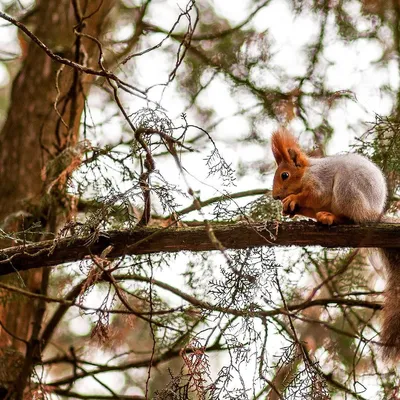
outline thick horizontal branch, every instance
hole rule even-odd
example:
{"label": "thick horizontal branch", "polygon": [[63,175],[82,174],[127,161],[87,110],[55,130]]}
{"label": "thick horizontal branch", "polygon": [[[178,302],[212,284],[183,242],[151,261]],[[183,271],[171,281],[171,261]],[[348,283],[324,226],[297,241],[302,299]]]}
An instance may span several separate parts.
{"label": "thick horizontal branch", "polygon": [[[144,227],[129,231],[109,231],[101,233],[96,241],[85,238],[68,237],[55,241],[50,240],[28,245],[11,247],[0,251],[0,275],[45,266],[54,266],[62,263],[78,261],[87,258],[94,254],[99,255],[106,249],[108,258],[116,258],[125,255],[133,255],[163,252],[196,251],[210,251],[216,249],[216,243],[210,240],[210,235],[204,225],[187,227],[175,228],[164,228]],[[393,247],[400,248],[400,224],[379,223],[379,224],[324,226],[311,222],[288,222],[245,223],[241,222],[228,224],[215,224],[211,226],[217,239],[227,249],[239,249],[251,247],[270,246],[313,246],[318,245],[331,248],[338,247]]]}

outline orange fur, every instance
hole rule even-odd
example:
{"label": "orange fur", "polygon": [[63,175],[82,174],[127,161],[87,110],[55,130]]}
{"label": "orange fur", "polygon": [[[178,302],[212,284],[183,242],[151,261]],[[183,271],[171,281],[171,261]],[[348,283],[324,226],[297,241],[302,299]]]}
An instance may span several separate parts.
{"label": "orange fur", "polygon": [[[272,134],[272,150],[276,161],[278,165],[274,178],[273,187],[273,198],[282,200],[284,214],[290,215],[303,214],[299,208],[311,208],[314,212],[320,210],[311,202],[314,198],[311,188],[304,182],[303,177],[309,165],[309,161],[307,156],[300,147],[296,138],[286,129],[282,128]],[[286,179],[282,179],[282,172],[290,176]]]}
{"label": "orange fur", "polygon": [[299,158],[298,159],[302,164],[304,166],[308,165],[307,156],[303,152],[299,145],[297,140],[286,128],[281,128],[274,132],[272,136],[272,151],[277,164],[279,164],[284,161],[288,163],[293,162],[293,158],[290,153],[291,151],[296,153]]}

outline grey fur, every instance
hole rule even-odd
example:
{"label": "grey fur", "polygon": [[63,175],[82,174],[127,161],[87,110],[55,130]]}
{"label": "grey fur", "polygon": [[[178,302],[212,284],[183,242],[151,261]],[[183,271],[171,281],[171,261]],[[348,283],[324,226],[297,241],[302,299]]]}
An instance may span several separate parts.
{"label": "grey fur", "polygon": [[342,215],[347,217],[356,222],[370,222],[379,220],[383,213],[387,195],[387,191],[385,179],[381,171],[376,165],[366,158],[360,155],[354,154],[348,154],[346,155],[339,155],[321,158],[309,158],[310,166],[302,179],[306,181],[312,179],[314,182],[320,198],[332,199],[330,204],[326,204],[326,208],[336,215]]}

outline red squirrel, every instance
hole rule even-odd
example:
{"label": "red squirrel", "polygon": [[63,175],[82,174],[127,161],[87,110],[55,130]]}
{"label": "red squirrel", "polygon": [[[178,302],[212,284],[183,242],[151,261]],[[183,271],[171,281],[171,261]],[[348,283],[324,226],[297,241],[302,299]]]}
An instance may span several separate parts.
{"label": "red squirrel", "polygon": [[[300,147],[296,139],[288,130],[282,128],[272,134],[272,151],[278,166],[274,177],[272,194],[274,199],[282,201],[283,209],[283,214],[291,216],[300,215],[316,219],[320,223],[328,225],[339,223],[354,222],[358,223],[367,222],[376,222],[382,220],[387,194],[387,188],[385,179],[381,171],[376,165],[366,158],[357,154],[338,155],[320,158],[308,157]],[[383,314],[384,318],[381,336],[382,340],[384,358],[400,359],[400,250],[394,248],[380,249],[387,273],[387,281]]]}

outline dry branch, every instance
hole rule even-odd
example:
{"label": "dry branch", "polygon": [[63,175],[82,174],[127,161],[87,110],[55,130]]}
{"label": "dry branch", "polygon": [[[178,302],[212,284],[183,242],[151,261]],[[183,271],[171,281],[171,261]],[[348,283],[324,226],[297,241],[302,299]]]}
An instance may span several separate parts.
{"label": "dry branch", "polygon": [[[109,257],[114,258],[126,255],[155,253],[160,252],[198,251],[208,251],[215,250],[215,245],[210,240],[205,227],[201,225],[181,228],[171,228],[165,229],[146,227],[128,231],[109,231],[100,233],[98,239],[93,243],[87,238],[77,238],[69,237],[54,241],[50,240],[28,245],[11,247],[0,251],[0,275],[46,266],[54,266],[59,264],[81,260],[93,254],[101,254],[104,249],[111,246]],[[242,222],[233,224],[217,224],[211,225],[216,236],[226,249],[234,249],[263,246],[303,246],[318,245],[331,248],[340,247],[400,247],[400,224],[390,224],[386,223],[357,225],[342,225],[327,227],[311,222],[303,222],[277,223],[273,222],[248,224]]]}

